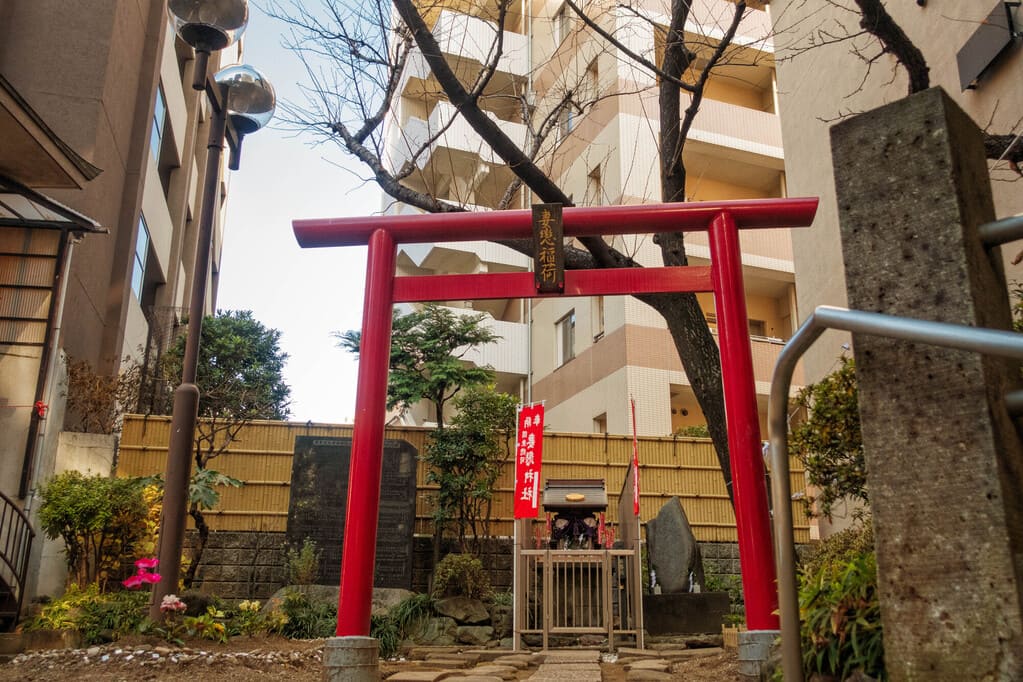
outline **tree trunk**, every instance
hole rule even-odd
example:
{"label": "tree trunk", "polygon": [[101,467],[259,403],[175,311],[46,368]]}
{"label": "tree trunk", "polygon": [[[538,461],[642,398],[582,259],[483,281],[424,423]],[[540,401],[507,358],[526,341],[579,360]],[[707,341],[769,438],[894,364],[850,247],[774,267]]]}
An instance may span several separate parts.
{"label": "tree trunk", "polygon": [[198,535],[198,542],[183,580],[183,584],[186,589],[191,589],[194,583],[198,567],[202,559],[209,536],[209,528],[200,509],[193,503],[190,507],[189,514],[194,520]]}

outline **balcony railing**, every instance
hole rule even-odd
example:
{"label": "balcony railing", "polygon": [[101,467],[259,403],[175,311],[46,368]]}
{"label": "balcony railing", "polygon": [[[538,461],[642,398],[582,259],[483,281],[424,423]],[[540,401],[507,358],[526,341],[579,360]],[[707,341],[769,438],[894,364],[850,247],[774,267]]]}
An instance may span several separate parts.
{"label": "balcony railing", "polygon": [[[775,114],[761,111],[725,102],[704,98],[690,134],[689,139],[779,159],[783,159],[781,127],[779,117]],[[689,96],[685,93],[682,98],[682,107],[689,106]]]}
{"label": "balcony railing", "polygon": [[[456,108],[447,101],[440,101],[434,107],[427,120],[411,117],[402,127],[402,135],[394,143],[389,155],[392,171],[399,169],[438,132],[444,131],[431,147],[418,156],[415,161],[418,169],[425,169],[437,155],[449,151],[473,154],[483,163],[494,165],[504,165],[501,160],[464,119],[458,116]],[[516,145],[522,148],[526,140],[526,126],[502,120],[489,113],[491,118]],[[452,167],[467,175],[474,175],[478,168],[462,160],[456,160],[451,164],[444,164],[443,167]]]}

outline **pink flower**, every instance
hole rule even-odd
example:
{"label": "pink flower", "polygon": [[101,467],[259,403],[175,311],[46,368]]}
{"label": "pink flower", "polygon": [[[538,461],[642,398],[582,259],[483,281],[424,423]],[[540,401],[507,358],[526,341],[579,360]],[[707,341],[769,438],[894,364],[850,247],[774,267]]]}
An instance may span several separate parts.
{"label": "pink flower", "polygon": [[141,558],[135,561],[135,566],[140,572],[145,569],[154,569],[158,566],[159,562],[158,558],[154,557],[149,558]]}
{"label": "pink flower", "polygon": [[185,603],[175,595],[171,594],[163,597],[160,608],[162,612],[166,613],[183,611],[187,608]]}
{"label": "pink flower", "polygon": [[126,588],[131,589],[135,589],[141,586],[143,582],[142,574],[135,574],[121,582]]}
{"label": "pink flower", "polygon": [[159,583],[161,579],[161,575],[157,573],[140,573],[136,575],[141,579],[141,582],[150,584],[154,584]]}

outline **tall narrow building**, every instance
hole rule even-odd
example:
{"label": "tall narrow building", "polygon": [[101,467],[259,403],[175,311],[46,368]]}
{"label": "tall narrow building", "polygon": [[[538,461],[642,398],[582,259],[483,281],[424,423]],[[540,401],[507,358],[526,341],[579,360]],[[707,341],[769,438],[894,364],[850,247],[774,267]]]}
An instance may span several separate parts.
{"label": "tall narrow building", "polygon": [[[662,59],[668,19],[661,3],[641,3],[630,11],[594,2],[584,6],[600,25],[626,42],[619,48],[596,36],[562,1],[509,4],[501,36],[502,58],[479,103],[510,139],[528,149],[547,124],[551,129],[536,159],[577,206],[657,203],[661,196],[658,155],[658,89],[654,74],[637,64],[626,49],[654,63]],[[548,427],[555,431],[631,433],[629,397],[635,398],[639,434],[663,436],[706,423],[663,320],[653,309],[629,296],[520,301],[448,301],[451,308],[486,312],[503,341],[480,352],[476,361],[494,366],[500,388],[525,400],[546,401]],[[725,62],[713,70],[682,155],[688,172],[687,201],[784,197],[785,178],[769,16],[763,9],[748,9]],[[475,211],[528,207],[537,200],[525,189],[505,193],[514,175],[448,103],[420,53],[412,53],[387,140],[391,168],[415,163],[414,188]],[[790,231],[770,230],[742,234],[743,263],[759,404],[764,417],[770,372],[783,342],[792,334],[797,316]],[[497,2],[446,2],[424,14],[446,57],[465,77],[485,63],[497,36]],[[433,243],[400,248],[399,274],[527,271],[532,260],[496,244]],[[695,56],[693,79],[718,44],[735,5],[724,0],[704,0],[694,4],[685,37]],[[615,238],[614,246],[648,266],[661,266],[660,251],[648,237]],[[705,233],[693,233],[685,239],[691,264],[707,263],[709,252]],[[708,293],[699,299],[712,331],[715,326],[713,297]],[[419,406],[404,416],[411,422],[435,421],[437,417]],[[393,203],[388,212],[416,210]]]}
{"label": "tall narrow building", "polygon": [[[106,0],[72,3],[49,0],[4,0],[0,5],[0,73],[3,93],[0,123],[0,230],[4,239],[0,285],[0,434],[0,490],[17,506],[36,511],[33,489],[55,473],[82,463],[58,458],[58,441],[70,438],[61,432],[80,416],[65,412],[67,363],[82,362],[99,375],[115,375],[126,357],[143,358],[181,319],[192,279],[201,187],[206,168],[208,102],[191,88],[194,51],[175,36],[166,15],[166,2]],[[41,250],[45,228],[62,229],[61,219],[69,225],[69,247],[59,265]],[[215,309],[226,181],[217,207],[208,310]],[[35,193],[50,213],[25,212],[26,196]],[[46,584],[30,585],[29,594],[60,589],[33,570],[30,575]],[[212,57],[222,63],[237,62],[240,48],[237,44]],[[97,474],[110,473],[110,461],[104,466],[88,465]],[[36,293],[50,291],[45,301]]]}

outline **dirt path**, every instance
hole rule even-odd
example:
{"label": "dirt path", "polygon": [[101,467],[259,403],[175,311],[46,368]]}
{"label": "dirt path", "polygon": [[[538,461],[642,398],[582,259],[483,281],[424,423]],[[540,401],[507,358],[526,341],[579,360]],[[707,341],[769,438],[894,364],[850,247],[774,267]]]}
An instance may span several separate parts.
{"label": "dirt path", "polygon": [[[117,682],[185,680],[227,682],[323,682],[323,670],[321,657],[324,640],[291,640],[280,638],[239,638],[225,644],[190,642],[183,648],[160,642],[135,638],[108,645],[77,649],[50,650],[22,654],[0,667],[0,682],[65,680],[69,682]],[[678,682],[740,682],[744,679],[738,675],[735,651],[706,651],[690,659],[670,661],[666,678]],[[431,669],[429,661],[381,661],[380,671],[384,679],[399,672]],[[628,677],[624,658],[619,662],[600,663],[600,678],[606,682],[625,682]],[[519,672],[517,679],[527,679],[537,668],[532,666]],[[459,670],[455,674],[469,674],[473,664]]]}

